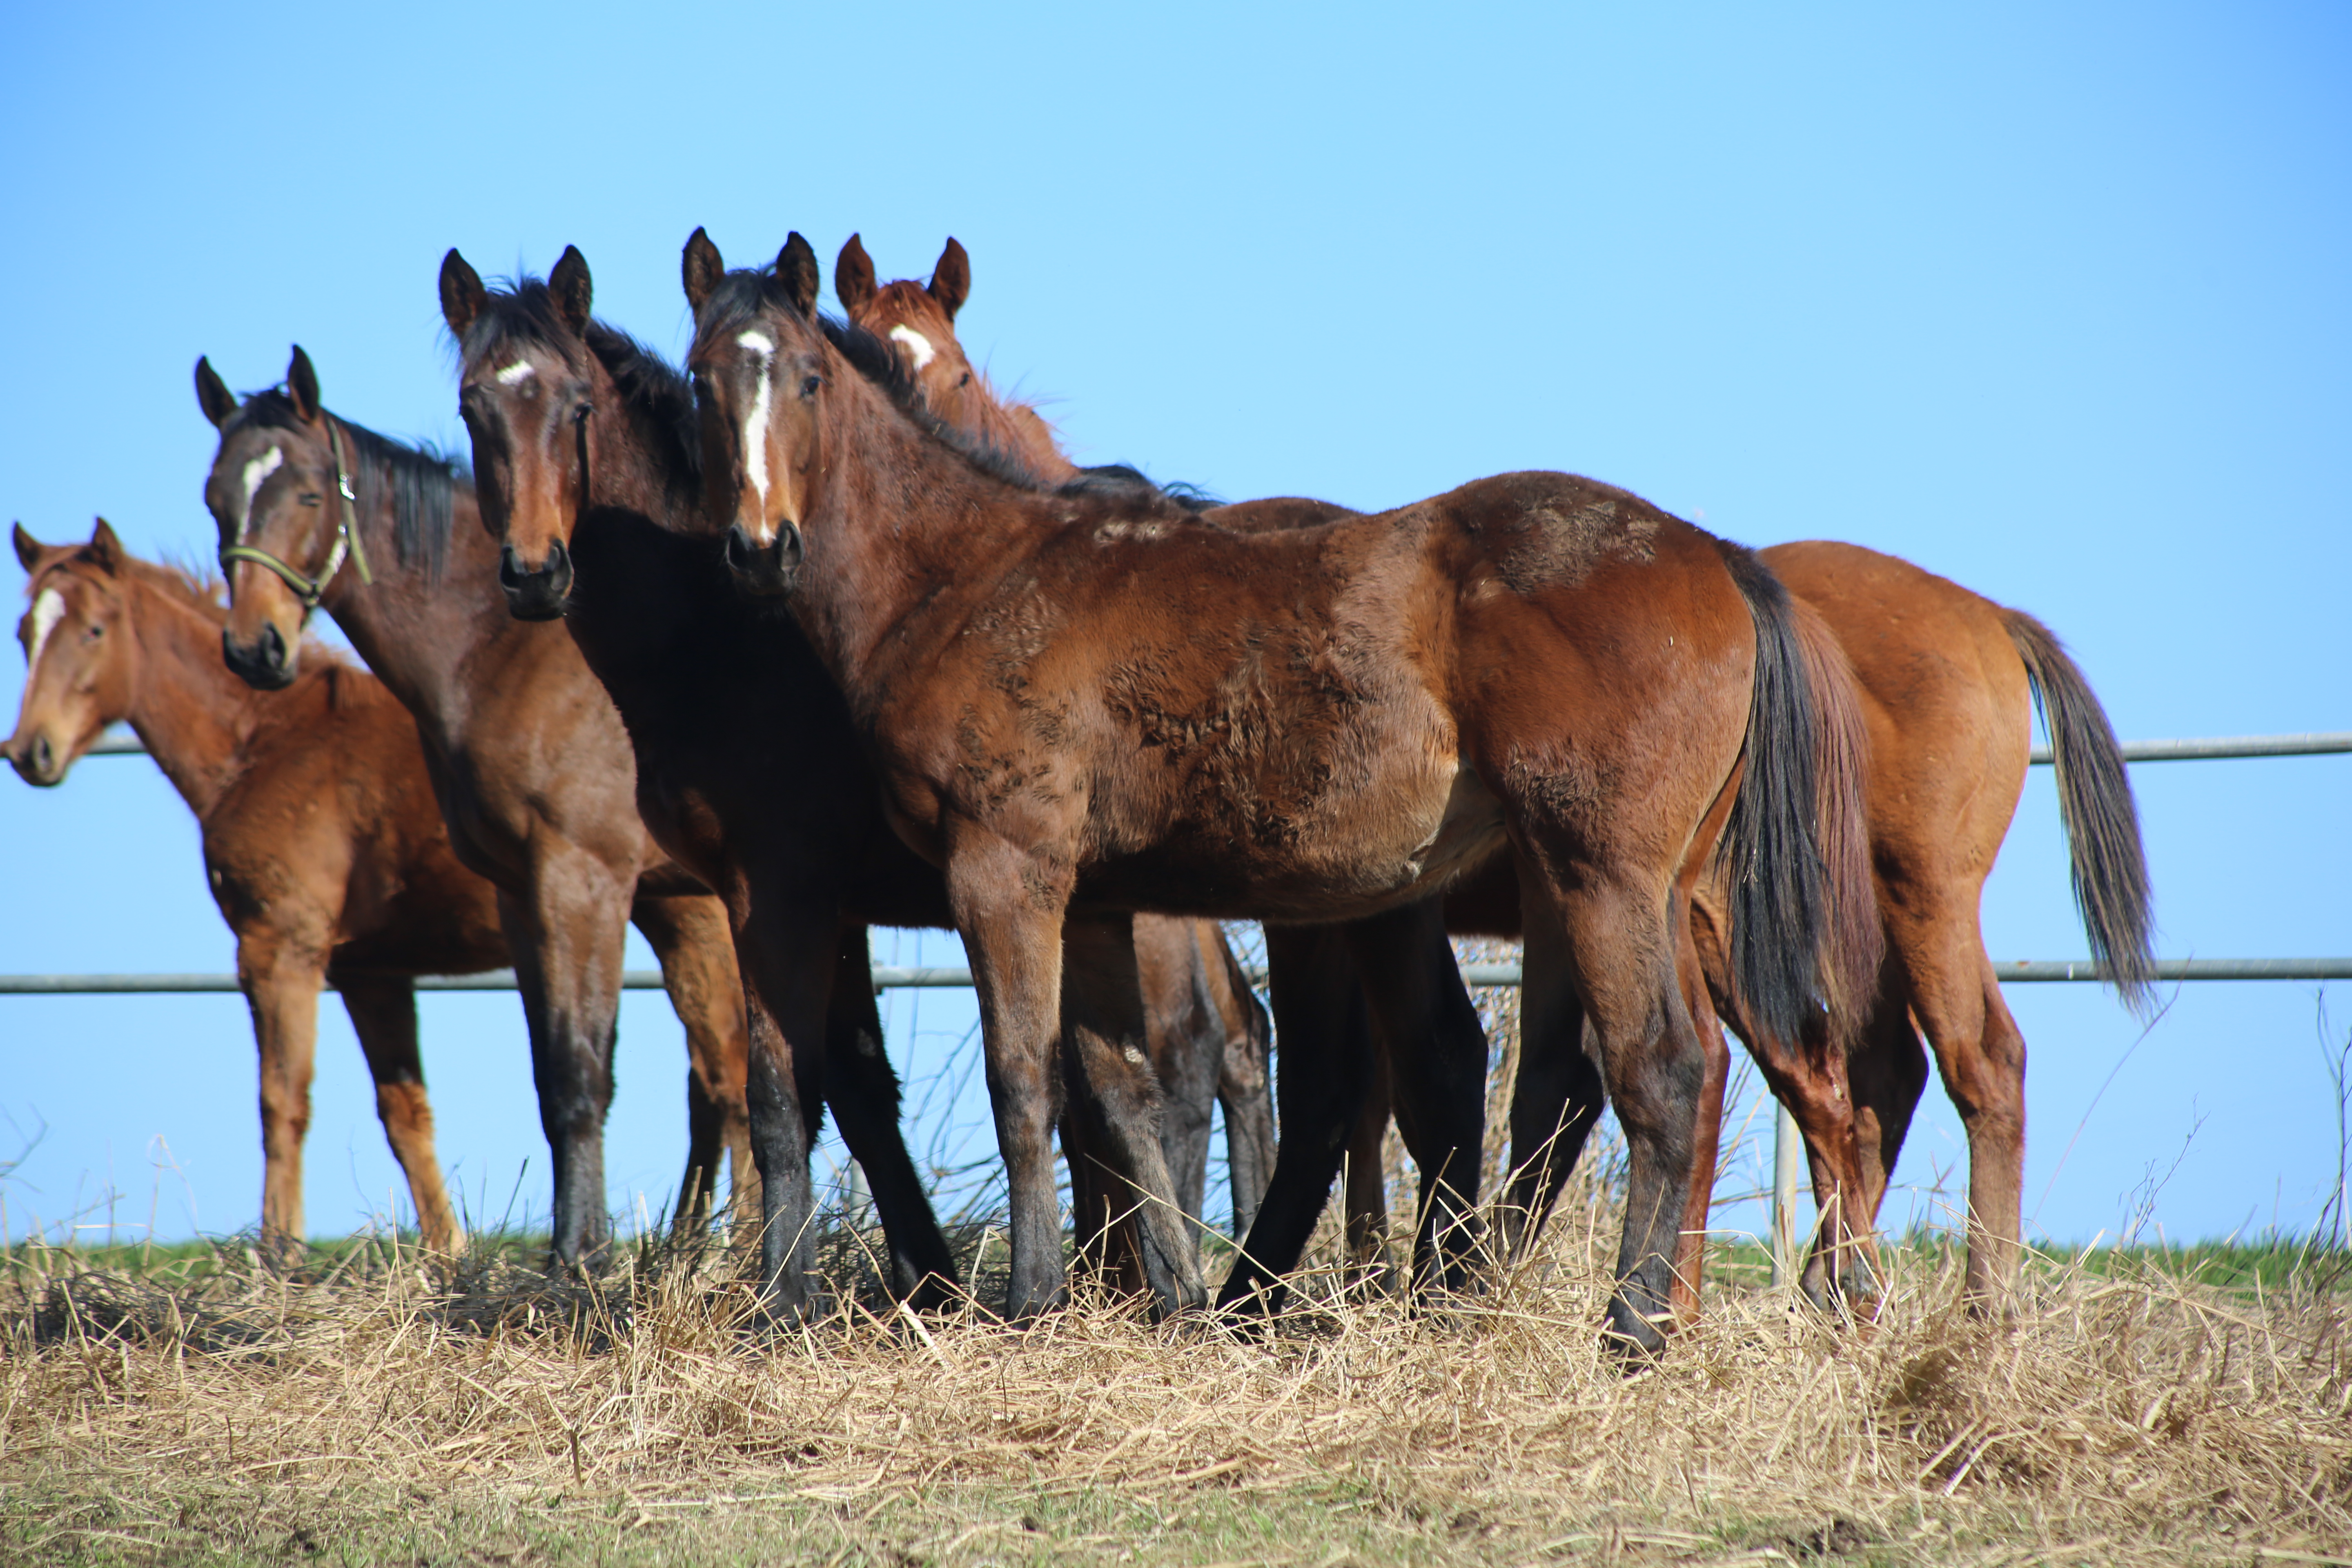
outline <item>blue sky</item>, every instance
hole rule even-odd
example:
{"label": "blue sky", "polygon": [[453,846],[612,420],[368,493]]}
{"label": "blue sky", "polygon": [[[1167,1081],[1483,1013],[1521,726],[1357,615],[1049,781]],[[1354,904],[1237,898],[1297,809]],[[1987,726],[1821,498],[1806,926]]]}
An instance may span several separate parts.
{"label": "blue sky", "polygon": [[[742,263],[803,230],[825,258],[857,229],[886,276],[923,276],[950,233],[974,258],[964,337],[999,382],[1043,397],[1082,460],[1126,460],[1234,498],[1288,492],[1385,507],[1505,468],[1550,466],[1610,479],[1748,543],[1832,537],[1895,552],[2044,619],[2068,641],[2127,738],[2352,728],[2342,585],[2352,574],[2352,16],[2329,6],[1798,7],[1101,8],[456,7],[17,7],[0,25],[0,288],[14,308],[0,408],[0,506],[44,538],[82,537],[101,511],[140,552],[210,550],[199,485],[213,446],[188,377],[203,353],[240,389],[273,383],[299,341],[339,413],[393,435],[458,437],[433,276],[453,243],[488,274],[585,251],[603,314],[674,352],[686,326],[677,248],[698,224]],[[2352,1026],[2343,986],[2189,986],[2147,1034],[2090,987],[2012,987],[2032,1051],[2028,1228],[2063,1239],[2116,1230],[2156,1171],[2155,1219],[2175,1238],[2312,1222],[2338,1168],[2337,1121],[2322,1045]],[[112,1184],[118,1223],[233,1230],[258,1213],[253,1047],[236,999],[0,999],[0,1113],[45,1138],[1,1188],[13,1223],[68,1220]],[[231,942],[203,889],[193,821],[145,762],[90,761],[52,794],[0,779],[0,971],[227,969]],[[2166,956],[2352,953],[2352,758],[2137,767]],[[520,1015],[509,998],[428,1001],[425,1045],[448,1161],[478,1214],[545,1200]],[[625,1010],[611,1159],[614,1205],[664,1197],[683,1152],[678,1032],[657,997]],[[309,1196],[315,1230],[349,1229],[396,1186],[348,1031],[330,1003],[321,1033]],[[2081,955],[2048,778],[2036,774],[1985,903],[1996,958]],[[1933,1090],[1887,1217],[1935,1216],[1931,1186],[1960,1168],[1958,1123]],[[893,1051],[927,1072],[963,1037],[968,1000],[901,998]]]}

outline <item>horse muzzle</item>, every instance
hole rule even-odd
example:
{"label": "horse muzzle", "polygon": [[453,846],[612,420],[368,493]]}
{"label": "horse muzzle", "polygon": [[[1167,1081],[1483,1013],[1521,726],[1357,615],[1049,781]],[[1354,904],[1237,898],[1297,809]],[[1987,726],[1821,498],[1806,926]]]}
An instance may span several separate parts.
{"label": "horse muzzle", "polygon": [[224,629],[222,638],[224,660],[228,668],[253,689],[267,691],[283,689],[295,679],[294,661],[284,637],[275,624],[265,623],[259,634],[249,643],[241,643],[231,630]]}
{"label": "horse muzzle", "polygon": [[12,740],[5,747],[6,759],[26,784],[44,788],[54,787],[63,782],[68,768],[46,732],[36,731],[32,734]]}
{"label": "horse muzzle", "polygon": [[565,612],[573,580],[573,571],[565,544],[559,539],[550,542],[545,562],[538,569],[525,570],[512,543],[502,546],[498,578],[508,600],[510,615],[518,620],[537,622],[560,618]]}
{"label": "horse muzzle", "polygon": [[726,534],[725,555],[740,588],[753,594],[771,596],[788,593],[795,586],[805,552],[802,533],[795,524],[785,521],[776,540],[766,547],[756,546],[740,522],[731,526]]}

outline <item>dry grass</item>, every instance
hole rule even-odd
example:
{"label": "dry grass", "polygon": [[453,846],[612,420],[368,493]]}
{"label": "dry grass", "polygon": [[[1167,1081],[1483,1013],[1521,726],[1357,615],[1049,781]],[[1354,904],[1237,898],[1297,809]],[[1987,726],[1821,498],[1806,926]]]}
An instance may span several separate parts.
{"label": "dry grass", "polygon": [[389,1245],[363,1248],[310,1281],[231,1263],[193,1279],[74,1271],[64,1254],[21,1258],[9,1291],[0,1389],[0,1557],[28,1561],[276,1560],[289,1550],[352,1561],[1771,1561],[1846,1552],[1882,1562],[2252,1561],[2256,1549],[2352,1558],[2352,1345],[2341,1296],[2238,1298],[2151,1273],[2126,1279],[2042,1268],[2013,1323],[1987,1329],[1951,1310],[1956,1279],[1900,1251],[1878,1322],[1849,1330],[1762,1290],[1717,1291],[1706,1322],[1633,1378],[1599,1349],[1603,1209],[1560,1226],[1547,1261],[1483,1300],[1421,1316],[1321,1288],[1271,1333],[1188,1322],[1157,1328],[1100,1302],[1016,1332],[974,1313],[920,1323],[854,1296],[808,1328],[761,1332],[723,1261],[640,1257],[593,1289],[490,1260],[444,1279]]}
{"label": "dry grass", "polygon": [[[1947,1241],[1891,1248],[1888,1293],[1868,1325],[1836,1323],[1759,1284],[1751,1248],[1715,1271],[1706,1321],[1636,1376],[1602,1352],[1596,1331],[1615,1228],[1610,1150],[1598,1148],[1563,1202],[1541,1258],[1482,1298],[1423,1313],[1339,1289],[1336,1215],[1328,1217],[1294,1310],[1269,1330],[1192,1321],[1160,1326],[1098,1300],[1019,1331],[974,1311],[917,1322],[876,1295],[860,1236],[835,1225],[823,1250],[836,1304],[806,1328],[762,1330],[728,1257],[642,1247],[593,1287],[549,1279],[490,1245],[446,1272],[383,1237],[313,1254],[309,1270],[280,1276],[236,1247],[138,1263],[34,1248],[0,1262],[0,1562],[677,1563],[1690,1563],[2352,1562],[2352,1304],[2341,1252],[2270,1258],[2229,1289],[2162,1259],[2035,1260],[2013,1319],[1988,1327],[1957,1311],[1958,1258]],[[1002,1278],[1003,1238],[970,1226],[968,1268],[984,1293]],[[1508,1081],[1511,995],[1486,996]]]}

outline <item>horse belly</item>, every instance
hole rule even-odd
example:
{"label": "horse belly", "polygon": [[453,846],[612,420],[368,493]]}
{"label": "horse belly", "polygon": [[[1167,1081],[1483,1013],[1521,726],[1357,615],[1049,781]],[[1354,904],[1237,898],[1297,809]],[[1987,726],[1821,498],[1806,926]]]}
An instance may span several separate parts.
{"label": "horse belly", "polygon": [[1191,814],[1149,847],[1096,860],[1081,879],[1081,899],[1179,913],[1297,921],[1328,921],[1369,914],[1426,896],[1491,856],[1503,837],[1499,805],[1470,769],[1450,752],[1388,754],[1349,788],[1332,790],[1294,819],[1276,820],[1237,809]]}

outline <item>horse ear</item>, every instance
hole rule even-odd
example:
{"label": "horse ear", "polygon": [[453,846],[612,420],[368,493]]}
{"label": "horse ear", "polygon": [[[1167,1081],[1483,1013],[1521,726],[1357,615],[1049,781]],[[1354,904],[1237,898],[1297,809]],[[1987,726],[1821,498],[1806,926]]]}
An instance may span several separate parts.
{"label": "horse ear", "polygon": [[959,242],[951,237],[947,241],[927,290],[952,321],[970,294],[971,276],[968,254]]}
{"label": "horse ear", "polygon": [[299,416],[307,422],[314,422],[318,417],[320,406],[320,390],[315,370],[303,349],[299,344],[294,346],[286,379],[287,390]]}
{"label": "horse ear", "polygon": [[820,282],[820,268],[814,248],[798,231],[792,231],[776,258],[776,274],[794,309],[804,318],[813,318]]}
{"label": "horse ear", "polygon": [[878,290],[875,268],[857,234],[853,234],[842,248],[837,258],[835,279],[835,294],[845,313],[853,317],[874,300]]}
{"label": "horse ear", "polygon": [[684,288],[691,310],[698,314],[724,276],[725,266],[719,249],[709,237],[704,227],[698,226],[686,243],[682,258],[682,274]]}
{"label": "horse ear", "polygon": [[33,570],[45,547],[27,531],[19,521],[12,527],[12,540],[16,553],[23,568],[28,573]]}
{"label": "horse ear", "polygon": [[549,275],[548,286],[561,315],[575,332],[585,333],[592,313],[593,288],[587,263],[576,247],[568,246]]}
{"label": "horse ear", "polygon": [[195,385],[200,407],[215,427],[224,427],[239,407],[238,400],[204,356],[200,358],[195,366]]}
{"label": "horse ear", "polygon": [[466,260],[455,247],[446,254],[439,272],[439,300],[446,322],[453,335],[460,340],[479,314],[486,299],[486,289],[478,274]]}
{"label": "horse ear", "polygon": [[97,519],[92,535],[83,552],[85,558],[110,574],[115,574],[127,553],[109,522],[101,517]]}

